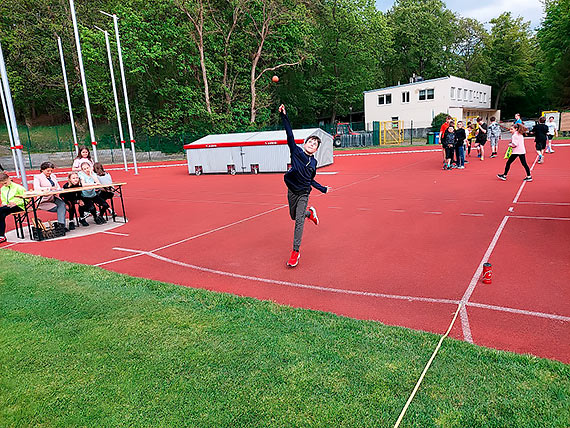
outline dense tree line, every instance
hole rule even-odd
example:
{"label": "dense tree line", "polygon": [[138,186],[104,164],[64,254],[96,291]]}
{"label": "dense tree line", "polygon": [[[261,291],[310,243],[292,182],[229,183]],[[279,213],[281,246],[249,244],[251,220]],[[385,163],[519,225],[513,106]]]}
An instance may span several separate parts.
{"label": "dense tree line", "polygon": [[[266,125],[275,120],[275,110],[280,102],[288,103],[290,113],[300,123],[314,123],[320,118],[332,119],[363,108],[363,91],[407,81],[413,73],[428,79],[450,74],[490,84],[493,88],[492,104],[509,114],[516,109],[533,116],[542,108],[570,106],[570,23],[569,0],[546,0],[544,20],[536,33],[521,18],[504,13],[492,20],[487,27],[477,20],[462,17],[449,10],[442,0],[398,0],[386,14],[376,10],[373,0],[133,0],[83,0],[76,3],[89,92],[94,116],[101,121],[114,118],[114,106],[103,35],[93,25],[112,30],[112,20],[98,11],[116,12],[120,19],[121,40],[134,122],[148,133],[166,135],[182,131],[222,132]],[[56,39],[59,34],[63,41],[75,110],[80,116],[84,108],[68,0],[4,0],[0,5],[0,37],[7,61],[12,88],[19,117],[30,123],[37,123],[46,116],[64,122],[67,112]],[[278,85],[272,84],[270,77],[276,73],[281,79]]]}

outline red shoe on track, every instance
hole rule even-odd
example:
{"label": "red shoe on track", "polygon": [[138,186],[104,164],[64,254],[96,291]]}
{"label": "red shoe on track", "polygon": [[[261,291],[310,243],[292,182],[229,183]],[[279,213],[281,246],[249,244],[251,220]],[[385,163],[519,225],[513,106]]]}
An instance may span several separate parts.
{"label": "red shoe on track", "polygon": [[300,256],[300,252],[299,251],[295,251],[293,250],[290,257],[289,261],[287,263],[288,266],[293,267],[297,266],[299,261]]}
{"label": "red shoe on track", "polygon": [[320,224],[319,223],[319,219],[317,215],[316,209],[313,207],[309,207],[310,215],[308,218],[310,220],[316,225]]}

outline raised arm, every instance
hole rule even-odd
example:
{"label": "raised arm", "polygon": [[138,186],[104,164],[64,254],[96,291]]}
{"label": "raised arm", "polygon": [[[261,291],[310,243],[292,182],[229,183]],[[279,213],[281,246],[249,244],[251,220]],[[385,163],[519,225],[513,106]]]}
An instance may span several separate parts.
{"label": "raised arm", "polygon": [[279,108],[279,110],[282,122],[286,132],[288,145],[291,151],[295,150],[296,146],[296,145],[291,125],[285,109],[285,107],[282,103]]}

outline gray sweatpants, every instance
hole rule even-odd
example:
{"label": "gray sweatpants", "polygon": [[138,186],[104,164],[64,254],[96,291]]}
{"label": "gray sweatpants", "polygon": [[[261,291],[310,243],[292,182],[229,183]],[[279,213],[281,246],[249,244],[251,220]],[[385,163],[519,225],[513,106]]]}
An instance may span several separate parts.
{"label": "gray sweatpants", "polygon": [[307,209],[309,194],[296,194],[289,189],[288,190],[288,202],[291,219],[295,221],[294,237],[293,242],[293,250],[298,252],[300,247],[304,228],[305,219],[310,216],[310,212]]}
{"label": "gray sweatpants", "polygon": [[66,206],[65,202],[61,199],[56,197],[53,201],[53,202],[57,205],[48,211],[53,212],[57,212],[58,222],[65,225],[66,223]]}

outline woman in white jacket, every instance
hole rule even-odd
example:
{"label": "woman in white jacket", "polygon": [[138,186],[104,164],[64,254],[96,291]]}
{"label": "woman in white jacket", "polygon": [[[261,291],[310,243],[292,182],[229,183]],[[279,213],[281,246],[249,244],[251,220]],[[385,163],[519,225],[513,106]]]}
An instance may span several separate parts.
{"label": "woman in white jacket", "polygon": [[[34,175],[33,186],[35,191],[46,191],[61,190],[61,187],[58,182],[57,178],[53,172],[55,167],[53,163],[49,162],[45,162],[40,165],[40,174]],[[57,222],[56,227],[63,228],[65,229],[66,205],[64,201],[57,195],[49,195],[47,196],[43,196],[37,208],[51,212],[57,212]]]}

